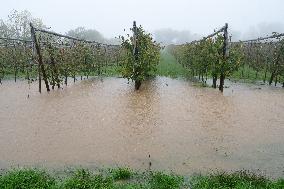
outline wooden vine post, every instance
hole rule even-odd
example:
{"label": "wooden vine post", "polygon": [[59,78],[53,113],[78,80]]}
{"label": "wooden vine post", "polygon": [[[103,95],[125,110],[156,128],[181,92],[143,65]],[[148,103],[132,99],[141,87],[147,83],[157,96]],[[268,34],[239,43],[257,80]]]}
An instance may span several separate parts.
{"label": "wooden vine post", "polygon": [[44,68],[42,55],[40,49],[40,45],[38,41],[35,33],[35,29],[32,24],[31,22],[30,24],[31,30],[31,34],[32,40],[35,46],[38,57],[39,73],[39,91],[41,94],[41,74],[42,74],[44,82],[45,82],[46,88],[49,93],[50,90],[48,82],[46,73]]}
{"label": "wooden vine post", "polygon": [[97,46],[98,50],[97,48],[98,57],[97,55],[98,60],[96,61],[98,61],[98,65],[97,69],[99,77],[101,74],[101,64],[102,66],[101,55],[102,54],[101,50],[102,52],[101,47],[99,43]]}
{"label": "wooden vine post", "polygon": [[107,50],[105,46],[104,47],[104,73],[108,72],[107,71],[107,62],[108,64],[107,55]]}
{"label": "wooden vine post", "polygon": [[220,82],[219,89],[222,93],[224,88],[225,72],[225,67],[224,69],[228,56],[229,56],[228,45],[228,23],[226,23],[224,29],[224,33],[223,35],[224,39],[223,48],[223,62],[221,67]]}
{"label": "wooden vine post", "polygon": [[13,52],[14,66],[14,80],[16,84],[17,78],[17,63],[18,65],[17,61],[16,52],[16,47],[14,43],[13,48]]}
{"label": "wooden vine post", "polygon": [[[137,64],[138,58],[138,50],[137,41],[138,37],[137,36],[137,30],[136,21],[134,21],[133,24],[133,57],[134,55],[133,71],[134,75],[137,75],[138,73],[137,66],[138,62]],[[135,82],[135,89],[137,90],[139,89],[141,85],[141,81],[136,79]]]}
{"label": "wooden vine post", "polygon": [[53,55],[51,54],[53,53],[50,53],[51,65],[53,70],[52,75],[52,89],[54,90],[55,83],[57,86],[59,90],[60,87],[60,83],[58,69],[57,70],[55,59]]}

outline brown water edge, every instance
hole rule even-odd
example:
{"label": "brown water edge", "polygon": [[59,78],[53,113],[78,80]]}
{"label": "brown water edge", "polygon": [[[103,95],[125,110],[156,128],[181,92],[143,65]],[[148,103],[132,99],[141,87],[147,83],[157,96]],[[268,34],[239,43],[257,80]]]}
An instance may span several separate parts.
{"label": "brown water edge", "polygon": [[240,84],[233,84],[222,94],[217,90],[210,88],[200,88],[187,81],[159,77],[143,84],[140,91],[134,91],[133,83],[127,85],[127,80],[116,78],[95,79],[78,82],[69,86],[63,90],[56,90],[49,93],[44,92],[40,95],[37,91],[37,83],[32,84],[29,88],[25,81],[15,83],[11,81],[4,81],[0,88],[0,168],[6,168],[12,166],[38,166],[50,168],[79,165],[90,168],[102,165],[109,166],[129,166],[135,169],[148,169],[150,161],[152,170],[172,170],[180,174],[191,174],[197,172],[206,172],[218,169],[227,171],[245,169],[264,173],[273,177],[284,177],[284,90],[279,88],[272,88],[265,86],[259,86]]}

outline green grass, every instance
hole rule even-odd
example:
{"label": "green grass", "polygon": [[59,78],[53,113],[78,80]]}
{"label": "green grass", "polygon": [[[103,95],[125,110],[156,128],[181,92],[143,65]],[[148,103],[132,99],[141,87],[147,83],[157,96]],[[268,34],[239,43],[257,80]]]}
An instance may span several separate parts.
{"label": "green grass", "polygon": [[69,174],[59,177],[52,176],[48,172],[36,169],[14,169],[0,175],[0,188],[3,189],[178,189],[182,188],[199,189],[284,189],[284,179],[275,180],[269,179],[263,176],[243,171],[232,173],[225,173],[221,172],[207,175],[197,175],[190,177],[183,177],[172,173],[168,174],[164,172],[143,172],[145,173],[135,172],[128,168],[116,168],[109,171],[100,171],[95,173],[85,169],[78,169]]}
{"label": "green grass", "polygon": [[243,171],[239,172],[237,172],[229,174],[227,173],[217,173],[206,176],[198,175],[200,176],[195,176],[192,180],[193,189],[283,189],[284,187],[284,180],[280,179],[275,181],[269,179],[263,176]]}
{"label": "green grass", "polygon": [[157,66],[157,75],[162,76],[168,77],[175,78],[181,77],[186,78],[189,76],[189,71],[182,67],[182,65],[180,65],[172,55],[164,50],[161,53],[160,63]]}
{"label": "green grass", "polygon": [[182,187],[183,182],[183,178],[180,176],[179,176],[172,174],[167,174],[160,172],[156,172],[151,174],[150,184],[151,188],[163,189],[167,189],[172,188],[172,189],[176,188],[180,188],[181,185]]}
{"label": "green grass", "polygon": [[94,189],[92,188],[99,189],[110,189],[114,188],[113,181],[110,177],[104,177],[103,175],[99,174],[95,175],[90,172],[90,171],[83,169],[79,169],[69,178],[68,178],[60,184],[58,188],[71,189]]}
{"label": "green grass", "polygon": [[1,175],[0,180],[0,188],[3,189],[41,189],[48,188],[52,189],[56,188],[56,182],[54,178],[49,175],[44,171],[33,169],[22,169],[18,170],[12,170],[3,175]]}
{"label": "green grass", "polygon": [[104,72],[102,75],[104,76],[111,77],[120,77],[121,75],[119,69],[120,68],[114,65],[112,66],[107,66],[103,68]]}
{"label": "green grass", "polygon": [[[257,73],[256,72],[254,69],[246,65],[242,67],[241,67],[230,76],[229,78],[233,80],[242,82],[249,83],[263,82],[265,78],[265,81],[267,84],[270,78],[271,74],[268,70],[266,74],[266,80],[265,77],[265,72],[266,71],[262,70]],[[284,79],[283,77],[277,82],[283,83]]]}
{"label": "green grass", "polygon": [[[261,71],[257,73],[256,72],[254,69],[246,65],[243,67],[241,67],[230,76],[231,79],[244,81],[245,82],[250,82],[263,81],[263,80],[265,77],[265,72],[263,71]],[[271,75],[271,73],[269,72],[267,72],[266,77],[266,81],[268,80]]]}
{"label": "green grass", "polygon": [[118,167],[120,168],[115,168],[110,170],[110,172],[112,176],[115,180],[121,180],[130,179],[133,173],[132,172],[129,168],[122,168]]}

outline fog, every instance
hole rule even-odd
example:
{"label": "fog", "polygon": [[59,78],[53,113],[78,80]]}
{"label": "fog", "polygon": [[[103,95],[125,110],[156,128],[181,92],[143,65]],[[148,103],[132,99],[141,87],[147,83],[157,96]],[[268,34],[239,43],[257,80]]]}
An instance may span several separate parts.
{"label": "fog", "polygon": [[70,30],[80,27],[84,27],[88,29],[93,29],[100,32],[105,38],[113,38],[125,33],[124,28],[128,33],[134,19],[140,24],[149,32],[153,33],[156,40],[165,44],[172,43],[182,43],[196,39],[211,33],[216,29],[223,26],[226,22],[229,23],[230,33],[233,40],[255,38],[277,32],[281,33],[284,32],[284,1],[280,0],[206,0],[138,0],[82,0],[78,1],[72,0],[51,0],[47,1],[29,0],[11,0],[7,1],[2,1],[0,9],[0,18],[5,19],[13,9],[30,11],[34,17],[41,18],[44,24],[51,28],[54,32],[65,33]]}

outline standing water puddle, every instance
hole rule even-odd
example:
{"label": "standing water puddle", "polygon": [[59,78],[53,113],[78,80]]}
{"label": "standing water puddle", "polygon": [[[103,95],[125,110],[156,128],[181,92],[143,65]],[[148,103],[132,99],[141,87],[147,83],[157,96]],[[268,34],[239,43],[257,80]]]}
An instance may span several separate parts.
{"label": "standing water puddle", "polygon": [[127,84],[127,80],[116,78],[97,79],[82,81],[59,90],[41,94],[37,93],[37,83],[32,84],[30,90],[25,82],[4,81],[0,89],[0,168],[6,168],[11,166],[24,165],[51,167],[80,165],[89,167],[102,165],[111,166],[129,166],[136,169],[148,169],[151,161],[151,168],[157,170],[172,170],[181,174],[188,174],[219,169],[227,171],[245,169],[253,171],[259,169],[265,173],[274,176],[284,176],[284,90],[279,88],[270,88],[263,85],[261,90],[256,87],[242,84],[234,84],[222,94],[212,88],[200,88],[187,81],[159,77],[154,80],[144,83],[140,91],[135,93],[133,84]]}

